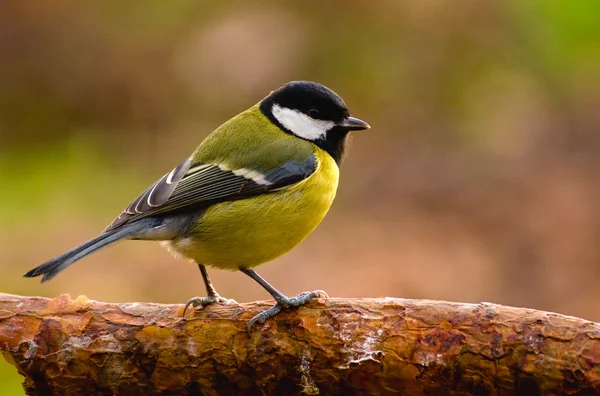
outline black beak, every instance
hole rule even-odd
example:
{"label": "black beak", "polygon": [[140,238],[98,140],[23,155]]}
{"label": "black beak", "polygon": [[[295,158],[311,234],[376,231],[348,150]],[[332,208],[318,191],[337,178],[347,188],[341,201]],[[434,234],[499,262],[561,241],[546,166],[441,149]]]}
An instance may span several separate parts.
{"label": "black beak", "polygon": [[352,131],[362,130],[369,129],[370,125],[364,121],[361,120],[357,118],[351,117],[349,116],[338,123],[337,126],[338,126],[347,130]]}

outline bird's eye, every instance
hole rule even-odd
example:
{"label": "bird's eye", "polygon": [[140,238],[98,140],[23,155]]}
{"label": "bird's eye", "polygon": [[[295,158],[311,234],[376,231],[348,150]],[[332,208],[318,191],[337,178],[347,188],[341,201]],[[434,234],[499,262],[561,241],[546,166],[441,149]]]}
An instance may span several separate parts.
{"label": "bird's eye", "polygon": [[318,118],[320,111],[319,110],[315,108],[311,108],[309,111],[309,116],[312,118]]}

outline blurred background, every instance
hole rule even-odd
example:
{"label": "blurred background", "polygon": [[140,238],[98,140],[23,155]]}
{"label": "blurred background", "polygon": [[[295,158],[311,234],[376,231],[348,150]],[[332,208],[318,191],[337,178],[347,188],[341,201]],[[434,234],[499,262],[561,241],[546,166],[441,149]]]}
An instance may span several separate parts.
{"label": "blurred background", "polygon": [[[483,301],[548,310],[600,321],[600,266],[600,2],[518,1],[491,2],[438,0],[425,2],[383,1],[280,2],[142,1],[8,1],[0,3],[0,292],[30,295],[84,294],[93,300],[180,303],[205,292],[197,266],[174,258],[154,242],[126,242],[90,256],[45,285],[21,277],[27,270],[99,233],[139,193],[188,155],[211,130],[291,79],[318,80],[343,96],[353,114],[371,123],[372,129],[354,136],[352,149],[343,166],[338,198],[326,220],[300,247],[257,271],[287,295],[319,288],[338,298],[390,296],[473,302]],[[211,270],[211,276],[220,294],[242,302],[270,297],[244,274]],[[20,394],[19,375],[2,361],[0,380]]]}

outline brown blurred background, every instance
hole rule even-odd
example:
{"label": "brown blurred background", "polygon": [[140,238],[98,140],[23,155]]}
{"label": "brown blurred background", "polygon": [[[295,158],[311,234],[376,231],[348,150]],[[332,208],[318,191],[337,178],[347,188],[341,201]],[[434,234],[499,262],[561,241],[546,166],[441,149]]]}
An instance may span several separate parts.
{"label": "brown blurred background", "polygon": [[[0,244],[0,291],[31,295],[84,294],[96,300],[180,303],[205,292],[196,266],[171,257],[155,242],[125,242],[86,258],[47,284],[20,277],[27,270],[100,232],[141,191],[186,156],[214,128],[289,80],[311,79],[331,87],[345,99],[353,115],[367,120],[374,128],[354,135],[353,148],[344,164],[338,198],[326,220],[300,247],[258,271],[286,294],[321,288],[336,297],[390,296],[475,302],[484,301],[549,310],[600,321],[600,274],[600,2],[518,1],[495,2],[438,0],[425,2],[381,1],[294,2],[130,1],[8,1],[0,3]],[[211,270],[213,280],[220,294],[241,301],[269,298],[263,290],[243,274]],[[9,381],[19,381],[11,371]]]}

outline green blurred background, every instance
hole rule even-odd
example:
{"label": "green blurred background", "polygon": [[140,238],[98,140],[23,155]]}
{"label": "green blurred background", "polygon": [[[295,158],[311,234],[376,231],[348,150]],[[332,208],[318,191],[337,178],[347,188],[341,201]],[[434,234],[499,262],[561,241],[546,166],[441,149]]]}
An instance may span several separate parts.
{"label": "green blurred background", "polygon": [[[176,0],[165,2],[128,1],[6,1],[0,3],[0,238],[1,292],[33,295],[84,294],[96,300],[180,303],[205,292],[196,266],[173,258],[156,243],[129,241],[88,257],[46,285],[20,276],[29,269],[98,233],[141,191],[185,157],[214,128],[289,80],[311,79],[331,87],[345,99],[353,115],[367,120],[374,128],[354,135],[352,151],[344,164],[338,198],[326,221],[300,247],[258,271],[288,295],[319,288],[336,297],[390,296],[475,302],[484,301],[536,308],[600,320],[600,103],[600,1],[437,1],[225,2]],[[262,289],[242,274],[212,270],[211,275],[219,293],[243,301],[269,298]],[[4,361],[0,365],[1,394],[21,394],[20,377]]]}

